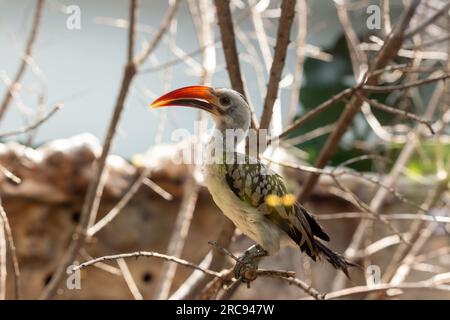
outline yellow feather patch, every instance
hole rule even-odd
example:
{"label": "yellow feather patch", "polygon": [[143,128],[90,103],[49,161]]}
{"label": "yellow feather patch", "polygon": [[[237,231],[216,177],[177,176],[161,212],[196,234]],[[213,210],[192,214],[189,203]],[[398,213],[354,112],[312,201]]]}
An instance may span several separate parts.
{"label": "yellow feather patch", "polygon": [[271,195],[266,196],[265,200],[266,204],[270,207],[276,207],[281,205],[282,203],[281,198],[274,194],[269,194]]}
{"label": "yellow feather patch", "polygon": [[294,205],[296,201],[296,197],[292,194],[289,193],[282,196],[282,202],[285,207],[290,207]]}

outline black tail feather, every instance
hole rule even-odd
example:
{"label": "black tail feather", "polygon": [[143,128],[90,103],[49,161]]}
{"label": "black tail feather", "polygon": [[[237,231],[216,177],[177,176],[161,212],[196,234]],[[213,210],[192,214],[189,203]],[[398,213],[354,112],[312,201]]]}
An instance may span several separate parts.
{"label": "black tail feather", "polygon": [[316,239],[315,244],[316,246],[320,255],[324,256],[326,259],[334,268],[342,270],[349,279],[348,267],[359,267],[358,265],[351,262],[347,260],[341,255],[335,252],[330,249],[325,245],[319,241],[317,240]]}
{"label": "black tail feather", "polygon": [[292,223],[286,219],[282,219],[274,220],[280,228],[284,230],[289,235],[293,241],[299,245],[301,251],[305,253],[314,261],[316,261],[318,257],[323,257],[335,268],[343,271],[349,279],[348,267],[351,266],[359,267],[359,266],[346,260],[343,256],[333,251],[321,242],[321,240],[328,241],[331,239],[329,237],[324,231],[320,225],[308,211],[299,204],[296,204],[295,208],[296,218],[299,220]]}

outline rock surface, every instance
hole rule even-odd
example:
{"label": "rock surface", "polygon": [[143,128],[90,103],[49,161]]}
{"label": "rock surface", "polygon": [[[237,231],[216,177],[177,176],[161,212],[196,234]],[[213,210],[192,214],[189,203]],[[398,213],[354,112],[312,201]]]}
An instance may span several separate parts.
{"label": "rock surface", "polygon": [[[45,285],[51,278],[70,241],[72,233],[80,217],[81,208],[88,184],[93,175],[93,162],[102,149],[96,138],[87,133],[67,139],[53,141],[36,149],[29,148],[12,142],[0,145],[0,164],[22,179],[22,183],[16,184],[0,174],[1,199],[9,219],[17,249],[22,277],[22,290],[24,298],[37,299]],[[82,262],[99,256],[143,250],[165,253],[183,193],[183,184],[190,171],[187,166],[173,164],[171,156],[177,151],[174,146],[166,145],[151,149],[144,164],[152,167],[151,180],[175,197],[170,201],[166,200],[146,185],[142,185],[131,201],[114,220],[92,238],[76,260]],[[81,289],[70,290],[64,284],[59,291],[57,298],[84,299],[132,299],[131,294],[115,262],[111,262],[109,268],[90,267],[81,271]],[[201,189],[191,228],[182,257],[197,264],[210,248],[207,242],[216,238],[220,230],[221,216],[205,187]],[[142,168],[138,168],[119,157],[113,155],[108,158],[105,189],[97,219],[105,215],[121,198]],[[152,299],[161,269],[162,261],[152,258],[127,259],[128,265],[140,291],[146,299]],[[266,281],[256,280],[251,289],[240,288],[236,297],[262,299],[298,298],[304,295],[298,288],[270,279]],[[325,213],[355,211],[350,204],[328,193],[316,192],[308,205],[313,212]],[[262,264],[266,267],[293,270],[302,276],[304,261],[296,248],[284,248],[279,256],[267,258]],[[334,222],[325,221],[323,225],[333,240],[332,247],[343,252],[350,239],[357,221],[353,220]],[[325,263],[313,264],[312,280],[315,286],[320,290],[328,291],[335,272]],[[173,290],[190,274],[191,270],[179,266]],[[10,264],[8,269],[7,298],[13,297],[13,276]],[[236,251],[243,250],[251,243],[244,237],[240,237],[232,249]],[[287,173],[296,180],[302,178],[291,172]],[[361,276],[356,275],[354,281],[362,281]]]}

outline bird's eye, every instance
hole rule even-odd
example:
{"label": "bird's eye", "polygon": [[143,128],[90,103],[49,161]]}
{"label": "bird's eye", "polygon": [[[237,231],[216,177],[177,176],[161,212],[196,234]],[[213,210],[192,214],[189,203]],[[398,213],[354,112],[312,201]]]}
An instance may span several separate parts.
{"label": "bird's eye", "polygon": [[219,101],[221,102],[219,103],[223,106],[227,106],[230,105],[231,101],[232,100],[228,97],[226,96],[222,96],[224,97],[221,97]]}

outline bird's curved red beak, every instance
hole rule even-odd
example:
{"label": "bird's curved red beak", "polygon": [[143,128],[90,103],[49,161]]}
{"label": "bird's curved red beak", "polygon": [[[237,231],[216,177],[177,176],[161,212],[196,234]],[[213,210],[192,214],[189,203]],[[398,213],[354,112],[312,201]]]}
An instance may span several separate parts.
{"label": "bird's curved red beak", "polygon": [[218,114],[218,97],[214,93],[214,89],[210,87],[197,85],[198,86],[190,86],[177,89],[170,92],[160,97],[150,104],[150,107],[154,108],[158,108],[168,106],[183,106],[192,107],[204,110],[214,114]]}

